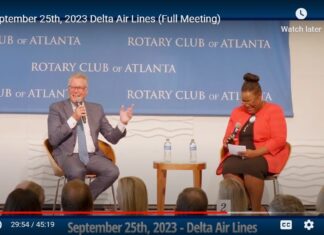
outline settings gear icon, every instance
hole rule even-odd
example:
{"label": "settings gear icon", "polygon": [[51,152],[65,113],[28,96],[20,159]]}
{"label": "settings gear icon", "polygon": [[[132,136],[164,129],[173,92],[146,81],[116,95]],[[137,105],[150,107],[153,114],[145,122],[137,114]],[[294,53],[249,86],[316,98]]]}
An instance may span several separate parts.
{"label": "settings gear icon", "polygon": [[314,222],[312,220],[308,219],[307,221],[304,221],[304,228],[308,230],[309,231],[314,228]]}

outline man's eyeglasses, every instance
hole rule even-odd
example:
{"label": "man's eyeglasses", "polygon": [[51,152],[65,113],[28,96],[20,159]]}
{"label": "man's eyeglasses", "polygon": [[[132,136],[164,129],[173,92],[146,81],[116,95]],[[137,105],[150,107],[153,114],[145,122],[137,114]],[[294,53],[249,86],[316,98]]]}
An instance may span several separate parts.
{"label": "man's eyeglasses", "polygon": [[73,86],[69,86],[67,87],[71,90],[83,90],[87,88],[87,87]]}

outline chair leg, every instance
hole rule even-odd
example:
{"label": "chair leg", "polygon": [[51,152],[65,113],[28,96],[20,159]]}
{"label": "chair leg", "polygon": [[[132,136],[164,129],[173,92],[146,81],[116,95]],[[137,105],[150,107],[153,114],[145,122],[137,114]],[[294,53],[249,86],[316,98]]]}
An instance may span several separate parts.
{"label": "chair leg", "polygon": [[57,185],[56,190],[55,197],[53,205],[53,209],[51,210],[55,211],[56,207],[57,200],[59,188],[60,187],[60,183],[61,179],[65,178],[63,177],[59,177],[58,182],[57,180]]}
{"label": "chair leg", "polygon": [[274,191],[274,195],[275,197],[278,193],[278,188],[279,184],[278,186],[278,181],[275,177],[275,179],[273,179],[273,185]]}
{"label": "chair leg", "polygon": [[112,183],[111,187],[113,199],[114,205],[114,211],[117,211],[117,206],[115,194],[114,186]]}

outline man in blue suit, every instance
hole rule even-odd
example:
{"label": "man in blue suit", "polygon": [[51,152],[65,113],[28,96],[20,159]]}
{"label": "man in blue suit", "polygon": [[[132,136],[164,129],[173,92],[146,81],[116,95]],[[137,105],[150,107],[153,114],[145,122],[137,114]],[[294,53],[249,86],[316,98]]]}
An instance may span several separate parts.
{"label": "man in blue suit", "polygon": [[[120,112],[120,122],[114,128],[106,118],[102,106],[98,104],[85,101],[88,91],[88,81],[87,76],[81,73],[75,73],[69,78],[68,85],[69,99],[55,103],[50,106],[48,120],[48,129],[49,141],[53,148],[53,154],[55,159],[62,168],[68,180],[77,179],[84,180],[86,174],[93,173],[97,175],[96,179],[90,183],[90,189],[94,201],[102,191],[104,191],[113,184],[119,175],[119,168],[115,165],[100,152],[98,145],[98,136],[100,132],[110,143],[115,144],[126,135],[126,125],[131,120],[133,113],[133,106],[127,108],[121,107]],[[86,152],[86,157],[84,158],[81,152]],[[83,129],[81,135],[79,129]]]}

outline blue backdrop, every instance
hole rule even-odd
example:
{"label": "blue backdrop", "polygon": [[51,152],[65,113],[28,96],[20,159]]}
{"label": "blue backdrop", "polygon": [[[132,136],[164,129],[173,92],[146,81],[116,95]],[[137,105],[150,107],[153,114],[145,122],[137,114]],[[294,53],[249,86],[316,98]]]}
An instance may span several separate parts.
{"label": "blue backdrop", "polygon": [[282,27],[287,26],[289,22],[275,21],[223,21],[218,25],[207,23],[194,24],[174,23],[163,24],[151,23],[109,23],[39,24],[3,24],[0,28],[0,69],[1,73],[0,86],[0,113],[47,113],[50,104],[68,97],[67,90],[67,79],[72,73],[82,71],[89,76],[89,101],[101,103],[108,114],[118,113],[120,105],[135,104],[136,114],[159,115],[229,115],[232,109],[240,103],[240,90],[243,74],[250,72],[260,75],[265,100],[283,105],[286,116],[293,116],[291,97],[290,74],[289,34],[282,32]]}

